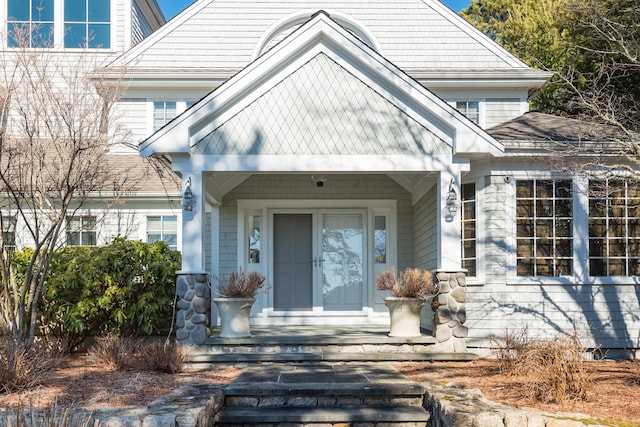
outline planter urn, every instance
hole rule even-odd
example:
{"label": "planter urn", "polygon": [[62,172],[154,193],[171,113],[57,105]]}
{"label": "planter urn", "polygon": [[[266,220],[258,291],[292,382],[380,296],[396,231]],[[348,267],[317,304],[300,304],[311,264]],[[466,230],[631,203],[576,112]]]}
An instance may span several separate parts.
{"label": "planter urn", "polygon": [[251,336],[249,319],[252,306],[256,298],[214,298],[213,301],[217,305],[221,323],[219,338],[239,338]]}
{"label": "planter urn", "polygon": [[389,310],[390,316],[390,337],[416,337],[421,335],[420,328],[420,316],[422,309],[426,304],[426,300],[422,298],[411,298],[387,297],[384,301]]}

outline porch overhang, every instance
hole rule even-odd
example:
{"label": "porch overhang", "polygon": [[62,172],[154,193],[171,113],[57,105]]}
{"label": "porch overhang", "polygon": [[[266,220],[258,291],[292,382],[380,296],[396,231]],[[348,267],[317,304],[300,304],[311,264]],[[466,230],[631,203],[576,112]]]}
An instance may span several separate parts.
{"label": "porch overhang", "polygon": [[140,155],[168,157],[175,171],[256,173],[263,172],[408,172],[449,170],[453,164],[466,164],[471,158],[502,156],[505,150],[502,144],[384,58],[322,12],[318,14],[276,46],[261,56],[235,76],[140,144]]}

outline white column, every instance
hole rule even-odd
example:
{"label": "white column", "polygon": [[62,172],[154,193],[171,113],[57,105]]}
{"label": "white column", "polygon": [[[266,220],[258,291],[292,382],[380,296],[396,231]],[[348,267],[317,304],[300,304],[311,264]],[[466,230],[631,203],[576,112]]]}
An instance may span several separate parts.
{"label": "white column", "polygon": [[[462,270],[461,259],[461,199],[460,170],[454,169],[440,172],[438,184],[437,221],[438,226],[437,253],[437,270],[442,271],[456,272]],[[457,211],[451,212],[447,207],[447,197],[452,188],[456,194],[456,201]]]}
{"label": "white column", "polygon": [[204,248],[205,204],[203,176],[202,171],[182,171],[182,191],[183,195],[189,184],[193,197],[193,205],[192,210],[185,210],[183,205],[182,228],[182,274],[195,274],[204,272],[204,259],[205,253]]}

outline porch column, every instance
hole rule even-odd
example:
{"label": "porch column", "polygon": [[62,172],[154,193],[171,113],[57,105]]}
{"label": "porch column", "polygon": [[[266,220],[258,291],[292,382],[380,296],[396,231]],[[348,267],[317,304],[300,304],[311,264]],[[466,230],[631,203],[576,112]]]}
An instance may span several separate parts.
{"label": "porch column", "polygon": [[208,335],[207,329],[211,306],[211,299],[208,276],[204,270],[204,257],[205,197],[202,172],[182,171],[183,206],[182,225],[182,270],[177,272],[177,295],[179,299],[177,303],[176,324],[176,337],[181,344],[199,345],[204,343]]}
{"label": "porch column", "polygon": [[438,184],[438,240],[437,244],[438,268],[433,272],[439,291],[432,303],[432,308],[434,312],[433,329],[433,335],[436,339],[436,347],[438,351],[447,352],[466,352],[466,344],[465,339],[468,334],[468,328],[463,325],[466,320],[466,311],[465,302],[467,297],[466,278],[465,272],[462,268],[461,239],[461,189],[460,170],[455,168],[441,172]]}
{"label": "porch column", "polygon": [[[461,195],[460,176],[460,170],[452,168],[456,165],[450,165],[453,167],[448,170],[440,172],[438,187],[437,220],[438,227],[437,246],[437,269],[449,271],[461,271],[461,226],[460,199]],[[448,197],[454,199],[448,201]]]}

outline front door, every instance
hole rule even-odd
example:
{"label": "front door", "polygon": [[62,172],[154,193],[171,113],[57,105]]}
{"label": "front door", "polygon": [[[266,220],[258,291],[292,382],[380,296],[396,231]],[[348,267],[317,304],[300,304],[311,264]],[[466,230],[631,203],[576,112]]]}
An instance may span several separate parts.
{"label": "front door", "polygon": [[274,311],[317,311],[330,312],[361,311],[366,297],[365,289],[365,257],[366,253],[365,230],[365,217],[363,212],[320,210],[316,210],[309,213],[277,213],[273,215],[274,271]]}

